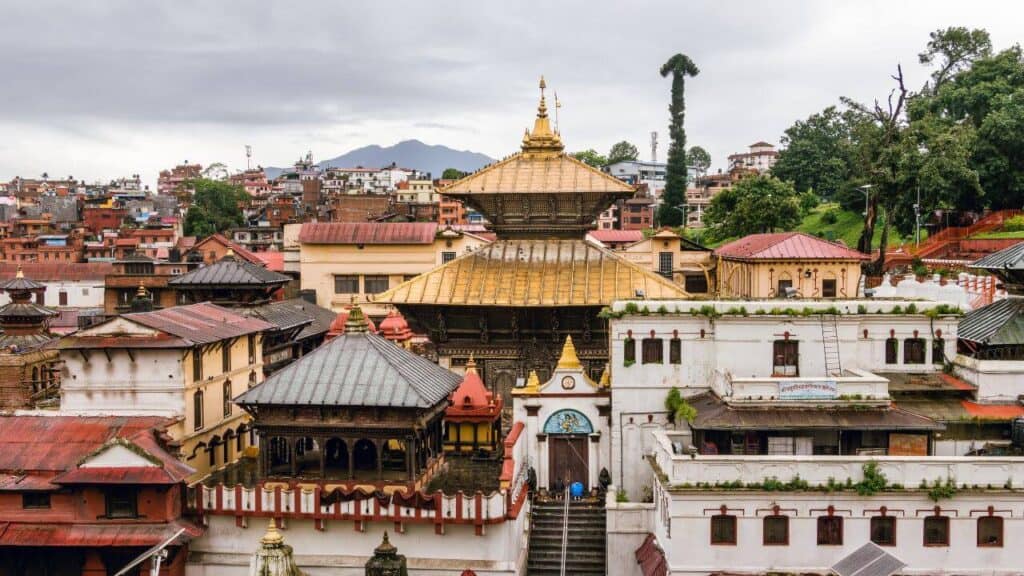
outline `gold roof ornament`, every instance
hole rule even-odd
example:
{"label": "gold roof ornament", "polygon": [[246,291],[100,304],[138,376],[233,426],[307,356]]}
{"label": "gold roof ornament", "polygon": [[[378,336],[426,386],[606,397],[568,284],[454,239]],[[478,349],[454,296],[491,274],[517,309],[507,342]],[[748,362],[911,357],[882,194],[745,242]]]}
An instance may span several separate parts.
{"label": "gold roof ornament", "polygon": [[261,539],[262,544],[270,546],[279,545],[283,543],[283,537],[277,528],[274,518],[270,518],[268,524],[265,534]]}
{"label": "gold roof ornament", "polygon": [[540,385],[539,378],[534,370],[531,370],[528,376],[527,381],[525,386],[521,388],[513,388],[511,393],[514,395],[535,395],[540,393]]}
{"label": "gold roof ornament", "polygon": [[562,370],[581,370],[581,364],[571,337],[567,335],[561,355],[557,364],[557,369]]}
{"label": "gold roof ornament", "polygon": [[610,364],[606,364],[601,376],[598,387],[602,389],[608,389],[611,387],[610,376]]}
{"label": "gold roof ornament", "polygon": [[472,373],[477,373],[477,365],[475,361],[474,356],[471,354],[466,364],[465,370],[467,374]]}
{"label": "gold roof ornament", "polygon": [[137,297],[142,298],[147,297],[148,293],[146,289],[142,280],[140,278],[140,282],[136,293]]}
{"label": "gold roof ornament", "polygon": [[350,310],[345,323],[344,334],[366,333],[370,331],[364,314],[358,304],[353,304]]}
{"label": "gold roof ornament", "polygon": [[530,154],[540,157],[557,157],[565,147],[558,134],[553,131],[550,125],[544,92],[546,83],[542,75],[539,84],[540,90],[540,98],[537,116],[534,123],[533,131],[527,133],[523,140],[522,149],[524,153]]}
{"label": "gold roof ornament", "polygon": [[23,271],[22,266],[20,263],[17,268],[16,277],[20,279],[24,278],[24,275]]}

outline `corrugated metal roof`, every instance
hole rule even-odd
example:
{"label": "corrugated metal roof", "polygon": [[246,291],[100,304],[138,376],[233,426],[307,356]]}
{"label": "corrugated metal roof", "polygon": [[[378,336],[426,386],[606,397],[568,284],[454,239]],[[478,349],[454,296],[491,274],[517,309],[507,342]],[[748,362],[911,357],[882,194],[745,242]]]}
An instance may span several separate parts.
{"label": "corrugated metal roof", "polygon": [[235,399],[239,405],[294,405],[429,408],[446,401],[448,396],[458,385],[461,380],[460,376],[377,335],[366,333],[355,333],[339,336],[276,373],[260,384]]}
{"label": "corrugated metal roof", "polygon": [[970,264],[968,267],[978,269],[998,269],[1002,270],[1007,268],[1019,270],[1024,269],[1024,242],[1020,242],[1007,248],[988,255]]}
{"label": "corrugated metal roof", "polygon": [[216,233],[197,242],[193,241],[193,245],[187,250],[190,252],[197,252],[201,254],[204,251],[207,244],[214,243],[219,244],[226,248],[231,248],[240,259],[256,264],[261,264],[261,260],[253,252],[234,242],[219,233]]}
{"label": "corrugated metal roof", "polygon": [[862,430],[943,430],[944,426],[928,418],[908,412],[897,407],[872,409],[838,408],[813,408],[778,406],[767,408],[741,408],[728,405],[709,392],[694,398],[691,403],[697,411],[697,416],[692,425],[693,429],[708,430],[747,430],[812,429],[816,428]]}
{"label": "corrugated metal roof", "polygon": [[987,306],[968,312],[958,323],[957,335],[960,339],[992,346],[997,345],[1011,345],[1024,344],[1024,298],[1012,297],[999,300]]}
{"label": "corrugated metal roof", "polygon": [[264,320],[281,330],[285,330],[312,323],[313,318],[301,308],[294,305],[294,300],[274,302],[249,308],[243,309],[246,314],[251,314]]}
{"label": "corrugated metal roof", "polygon": [[290,281],[290,277],[269,270],[263,266],[229,256],[225,256],[213,264],[202,266],[185,274],[173,278],[168,281],[169,285],[180,287],[247,286],[262,286],[283,285]]}
{"label": "corrugated metal roof", "polygon": [[210,303],[200,303],[186,306],[177,306],[156,311],[126,314],[124,318],[187,340],[195,344],[207,344],[230,338],[238,337],[274,328],[272,324],[257,318],[253,318]]}
{"label": "corrugated metal roof", "polygon": [[153,466],[146,467],[83,467],[73,468],[66,472],[55,477],[51,483],[63,485],[129,484],[148,485],[161,485],[174,484],[183,481],[185,477],[178,477],[161,467]]}
{"label": "corrugated metal roof", "polygon": [[374,301],[396,304],[434,304],[472,306],[604,306],[616,300],[643,297],[649,299],[683,299],[689,296],[682,287],[632,263],[614,253],[581,240],[499,240],[416,277],[377,296]]}
{"label": "corrugated metal roof", "polygon": [[43,318],[50,317],[58,315],[58,311],[31,302],[27,303],[20,303],[12,302],[0,307],[0,318],[28,318],[32,317]]}
{"label": "corrugated metal roof", "polygon": [[872,542],[868,542],[837,562],[831,569],[836,576],[890,576],[902,570],[907,565]]}
{"label": "corrugated metal roof", "polygon": [[11,523],[7,522],[0,524],[0,545],[7,546],[74,547],[141,547],[154,546],[163,542],[175,535],[183,527],[186,531],[172,544],[179,545],[202,534],[202,529],[190,522],[180,520],[164,523],[56,524],[26,523]]}
{"label": "corrugated metal roof", "polygon": [[27,277],[16,277],[0,282],[0,290],[10,291],[30,291],[45,288],[45,286]]}
{"label": "corrugated metal roof", "polygon": [[644,237],[642,230],[594,230],[588,233],[588,236],[600,242],[607,243],[629,243],[642,241]]}
{"label": "corrugated metal roof", "polygon": [[730,259],[753,260],[814,259],[819,260],[837,259],[842,260],[865,260],[871,258],[867,255],[835,242],[831,242],[800,232],[786,232],[782,233],[753,234],[726,244],[714,250],[715,255]]}
{"label": "corrugated metal roof", "polygon": [[262,261],[267,269],[276,272],[284,272],[284,253],[276,251],[274,252],[258,252],[254,254]]}
{"label": "corrugated metal roof", "polygon": [[431,244],[435,239],[438,227],[437,223],[360,223],[331,222],[327,223],[304,223],[299,233],[299,242],[309,244]]}

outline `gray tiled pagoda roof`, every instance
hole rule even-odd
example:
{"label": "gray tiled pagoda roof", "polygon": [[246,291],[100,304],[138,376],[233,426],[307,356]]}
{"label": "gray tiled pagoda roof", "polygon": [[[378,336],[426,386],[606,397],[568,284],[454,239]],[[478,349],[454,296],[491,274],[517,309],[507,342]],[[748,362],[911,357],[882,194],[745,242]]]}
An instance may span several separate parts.
{"label": "gray tiled pagoda roof", "polygon": [[375,334],[354,332],[337,337],[273,375],[261,384],[244,393],[234,400],[241,405],[346,406],[416,408],[427,409],[446,401],[448,396],[461,382],[460,376]]}
{"label": "gray tiled pagoda roof", "polygon": [[1024,344],[1024,298],[1016,297],[999,300],[985,307],[971,311],[962,318],[958,325],[957,335],[960,339],[992,346]]}
{"label": "gray tiled pagoda roof", "polygon": [[289,277],[269,270],[261,266],[229,256],[227,256],[212,264],[201,267],[182,275],[169,280],[168,284],[176,287],[227,286],[258,286],[284,284],[290,281]]}
{"label": "gray tiled pagoda roof", "polygon": [[1014,269],[1019,270],[1024,269],[1024,241],[986,256],[970,264],[969,267],[979,269]]}

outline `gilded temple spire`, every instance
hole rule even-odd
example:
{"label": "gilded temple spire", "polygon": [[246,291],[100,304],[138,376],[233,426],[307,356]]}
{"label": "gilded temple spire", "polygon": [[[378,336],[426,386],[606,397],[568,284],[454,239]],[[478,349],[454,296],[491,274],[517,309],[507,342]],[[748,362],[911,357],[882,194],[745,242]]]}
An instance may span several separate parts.
{"label": "gilded temple spire", "polygon": [[539,156],[556,156],[563,150],[564,146],[558,134],[552,130],[548,115],[544,91],[546,87],[545,79],[542,75],[539,83],[540,97],[537,114],[532,132],[528,132],[524,137],[522,148],[523,152],[535,154]]}

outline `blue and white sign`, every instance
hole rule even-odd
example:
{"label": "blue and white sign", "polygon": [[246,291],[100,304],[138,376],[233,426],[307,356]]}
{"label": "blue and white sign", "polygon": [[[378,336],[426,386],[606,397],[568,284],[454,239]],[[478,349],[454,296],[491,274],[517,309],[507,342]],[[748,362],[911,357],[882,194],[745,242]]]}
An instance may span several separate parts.
{"label": "blue and white sign", "polygon": [[783,380],[778,383],[779,389],[779,398],[783,400],[818,399],[834,399],[838,397],[838,386],[836,380],[821,380],[817,381],[809,380]]}
{"label": "blue and white sign", "polygon": [[547,420],[544,427],[544,433],[549,434],[593,434],[593,428],[589,419],[583,414],[575,410],[569,409],[563,409],[552,414]]}

